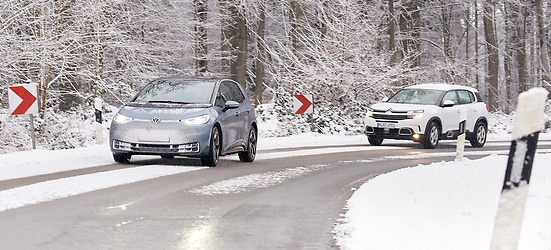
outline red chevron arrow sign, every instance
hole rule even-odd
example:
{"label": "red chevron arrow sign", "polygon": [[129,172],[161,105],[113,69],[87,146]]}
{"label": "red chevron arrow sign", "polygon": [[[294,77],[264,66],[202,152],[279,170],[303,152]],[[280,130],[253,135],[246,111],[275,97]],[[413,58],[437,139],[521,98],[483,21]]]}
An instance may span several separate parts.
{"label": "red chevron arrow sign", "polygon": [[8,93],[10,112],[11,115],[34,114],[38,113],[37,90],[37,84],[26,84],[22,85],[9,86]]}
{"label": "red chevron arrow sign", "polygon": [[313,112],[313,95],[309,95],[309,94],[305,95],[301,94],[295,94],[293,100],[293,112],[296,114],[312,114]]}

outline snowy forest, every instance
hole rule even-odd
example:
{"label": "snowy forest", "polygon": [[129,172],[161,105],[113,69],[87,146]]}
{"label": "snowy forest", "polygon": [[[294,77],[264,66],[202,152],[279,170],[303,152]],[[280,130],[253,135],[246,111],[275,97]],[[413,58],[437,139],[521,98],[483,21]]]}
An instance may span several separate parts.
{"label": "snowy forest", "polygon": [[0,153],[28,149],[29,123],[27,116],[9,116],[8,111],[8,86],[35,82],[39,88],[39,113],[35,116],[37,143],[40,147],[50,149],[80,147],[93,139],[93,131],[86,132],[94,120],[93,99],[99,97],[105,101],[105,123],[120,105],[151,80],[158,77],[178,75],[219,76],[235,79],[245,87],[257,106],[258,120],[275,119],[281,123],[268,136],[282,136],[310,130],[309,117],[291,114],[292,94],[314,94],[315,110],[312,119],[314,131],[324,133],[360,133],[365,112],[369,105],[378,101],[404,86],[421,83],[438,82],[471,86],[479,89],[492,112],[507,115],[514,111],[517,94],[532,87],[551,88],[551,79],[548,49],[551,1],[544,0],[88,0],[0,0],[0,97]]}

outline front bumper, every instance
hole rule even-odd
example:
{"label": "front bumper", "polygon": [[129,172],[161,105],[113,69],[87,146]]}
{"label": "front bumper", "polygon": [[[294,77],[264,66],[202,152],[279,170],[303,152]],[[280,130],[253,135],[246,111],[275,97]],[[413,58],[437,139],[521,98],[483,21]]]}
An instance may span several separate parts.
{"label": "front bumper", "polygon": [[112,124],[110,130],[110,148],[112,153],[117,154],[146,155],[194,156],[198,157],[207,155],[209,151],[211,124],[193,125],[185,125],[177,121],[162,122],[158,124],[153,124],[148,121],[133,121],[126,124]]}
{"label": "front bumper", "polygon": [[377,120],[368,117],[365,121],[365,125],[366,123],[364,134],[368,136],[376,136],[383,137],[388,139],[409,140],[418,141],[422,140],[424,132],[421,125],[419,124],[419,120],[412,119],[406,120],[394,121],[396,120]]}

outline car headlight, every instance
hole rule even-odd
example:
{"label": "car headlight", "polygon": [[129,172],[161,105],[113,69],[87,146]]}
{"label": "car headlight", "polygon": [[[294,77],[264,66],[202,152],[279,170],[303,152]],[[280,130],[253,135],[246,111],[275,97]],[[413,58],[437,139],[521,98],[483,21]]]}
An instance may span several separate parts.
{"label": "car headlight", "polygon": [[181,120],[179,121],[187,125],[196,125],[203,124],[207,123],[210,119],[210,115],[206,114],[208,115],[203,115],[191,118]]}
{"label": "car headlight", "polygon": [[113,120],[114,122],[124,124],[129,122],[133,120],[132,118],[122,115],[119,113],[117,113],[113,118]]}
{"label": "car headlight", "polygon": [[373,111],[375,111],[371,108],[368,108],[367,115],[367,117],[373,117]]}
{"label": "car headlight", "polygon": [[411,119],[421,119],[423,117],[424,111],[425,110],[412,110],[414,111],[409,111],[408,114]]}

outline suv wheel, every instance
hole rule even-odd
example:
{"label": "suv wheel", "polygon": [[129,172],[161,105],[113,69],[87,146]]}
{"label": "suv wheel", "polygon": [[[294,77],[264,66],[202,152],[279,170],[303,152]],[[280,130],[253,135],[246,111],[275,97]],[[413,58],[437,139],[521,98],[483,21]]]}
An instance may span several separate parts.
{"label": "suv wheel", "polygon": [[422,143],[422,147],[429,149],[434,149],[438,145],[440,133],[440,128],[437,123],[433,122],[431,122],[427,127],[425,133]]}
{"label": "suv wheel", "polygon": [[384,137],[382,136],[368,136],[368,140],[371,145],[376,146],[380,146],[382,143],[384,139]]}
{"label": "suv wheel", "polygon": [[472,146],[478,148],[483,147],[486,141],[487,135],[487,130],[486,126],[483,122],[479,121],[476,125],[474,131],[475,132],[471,135],[470,142]]}

